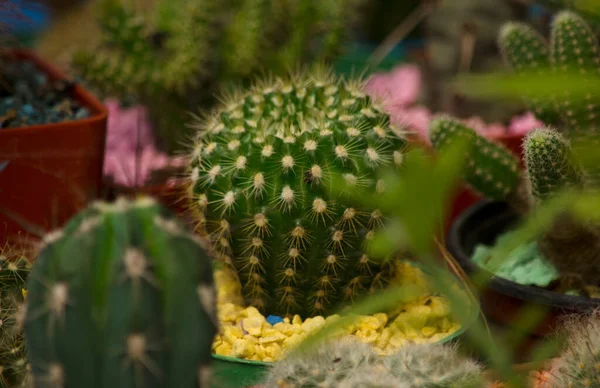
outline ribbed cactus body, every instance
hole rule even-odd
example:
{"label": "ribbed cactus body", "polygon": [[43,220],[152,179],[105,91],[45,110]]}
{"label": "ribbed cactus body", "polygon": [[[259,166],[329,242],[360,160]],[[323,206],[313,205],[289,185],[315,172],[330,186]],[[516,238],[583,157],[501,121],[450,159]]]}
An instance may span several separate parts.
{"label": "ribbed cactus body", "polygon": [[[521,23],[511,22],[504,25],[500,33],[498,42],[505,60],[512,69],[525,76],[534,72],[545,74],[550,74],[551,70],[548,45],[544,38],[535,30],[527,24]],[[541,101],[533,95],[528,95],[525,90],[526,100],[538,118],[546,123],[557,123],[560,119],[555,104]]]}
{"label": "ribbed cactus body", "polygon": [[[379,192],[385,189],[380,172],[402,164],[405,141],[393,133],[389,126],[389,117],[381,112],[362,92],[360,83],[337,80],[324,73],[313,76],[300,76],[263,83],[228,100],[213,116],[197,125],[199,136],[190,160],[190,195],[200,225],[211,238],[223,261],[235,268],[242,282],[244,296],[249,303],[270,314],[299,314],[303,317],[328,313],[341,302],[351,301],[362,292],[383,287],[393,274],[395,266],[388,262],[378,262],[367,254],[368,244],[376,229],[384,223],[384,216],[375,206],[357,207],[344,192],[345,188]],[[335,177],[343,177],[343,187],[332,188]]]}
{"label": "ribbed cactus body", "polygon": [[335,387],[364,388],[481,388],[489,386],[482,374],[482,367],[475,362],[458,354],[456,346],[443,345],[406,344],[395,353],[387,356],[378,356],[370,345],[356,342],[342,341],[325,344],[311,353],[296,355],[277,362],[270,371],[265,384],[265,388],[276,388],[280,387],[293,388],[331,388]]}
{"label": "ribbed cactus body", "polygon": [[[551,48],[551,60],[557,70],[557,74],[561,74],[561,72],[587,74],[595,78],[598,74],[600,60],[597,40],[592,30],[582,18],[575,13],[564,11],[556,16],[552,25]],[[600,95],[594,90],[590,90],[584,102],[574,102],[566,89],[564,95],[558,96],[559,108],[569,129],[573,136],[577,135],[596,134],[600,128],[598,124],[600,109],[598,102]]]}
{"label": "ribbed cactus body", "polygon": [[478,191],[487,196],[499,200],[503,200],[517,189],[520,179],[520,169],[519,160],[505,147],[477,134],[473,129],[469,128],[456,119],[445,115],[440,115],[433,120],[430,125],[430,138],[435,149],[441,149],[462,139],[467,139],[472,145],[465,171],[465,180]]}
{"label": "ribbed cactus body", "polygon": [[583,178],[580,171],[575,166],[572,159],[570,146],[567,140],[559,133],[551,129],[544,128],[532,131],[525,140],[524,147],[525,162],[533,196],[537,200],[543,200],[553,193],[561,189],[568,187],[579,187],[583,182]]}
{"label": "ribbed cactus body", "polygon": [[71,220],[63,230],[56,231],[47,236],[29,277],[25,329],[29,360],[36,386],[85,387],[206,387],[210,369],[211,345],[215,333],[216,305],[211,262],[202,242],[183,228],[175,218],[149,198],[129,202],[120,198],[115,204],[95,203]]}

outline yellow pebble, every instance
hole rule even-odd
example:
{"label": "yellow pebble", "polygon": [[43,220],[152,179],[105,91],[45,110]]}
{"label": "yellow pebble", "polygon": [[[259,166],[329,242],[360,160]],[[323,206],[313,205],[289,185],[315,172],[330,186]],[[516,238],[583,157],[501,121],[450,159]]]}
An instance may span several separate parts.
{"label": "yellow pebble", "polygon": [[215,348],[215,353],[219,355],[226,356],[231,356],[233,355],[232,350],[232,345],[228,343],[224,342]]}
{"label": "yellow pebble", "polygon": [[448,316],[451,314],[451,310],[450,306],[449,301],[443,298],[436,296],[430,296],[430,302],[429,306],[431,310],[431,315],[437,318],[440,318]]}
{"label": "yellow pebble", "polygon": [[377,346],[382,349],[384,349],[387,345],[392,335],[392,330],[388,328],[384,328],[379,337],[377,342]]}
{"label": "yellow pebble", "polygon": [[262,320],[266,320],[264,316],[259,312],[259,310],[254,307],[249,307],[244,310],[244,311],[247,317],[253,317],[262,318]]}
{"label": "yellow pebble", "polygon": [[264,317],[260,316],[254,316],[243,319],[243,327],[245,331],[252,335],[257,336],[261,334],[265,321]]}
{"label": "yellow pebble", "polygon": [[375,343],[379,337],[380,334],[376,331],[364,331],[360,330],[356,332],[355,336],[360,340],[363,342],[368,343]]}
{"label": "yellow pebble", "polygon": [[271,343],[266,346],[265,347],[265,355],[274,359],[278,359],[282,352],[281,347],[276,343]]}
{"label": "yellow pebble", "polygon": [[243,338],[244,334],[242,329],[238,326],[226,326],[222,329],[224,330],[223,336],[224,340],[230,343],[232,343],[237,339]]}
{"label": "yellow pebble", "polygon": [[290,322],[290,321],[289,317],[285,317],[283,320],[285,324],[286,323],[289,324]]}
{"label": "yellow pebble", "polygon": [[296,325],[300,324],[301,326],[302,322],[302,321],[299,315],[294,315],[293,319],[292,320],[292,324]]}
{"label": "yellow pebble", "polygon": [[273,329],[288,336],[293,334],[298,331],[297,330],[296,326],[293,325],[284,321],[285,322],[280,322],[274,325]]}
{"label": "yellow pebble", "polygon": [[426,326],[421,329],[421,333],[426,337],[430,337],[434,335],[437,331],[435,327],[427,326]]}
{"label": "yellow pebble", "polygon": [[259,343],[264,344],[283,341],[288,337],[283,334],[278,332],[274,332],[273,334],[265,336],[266,335],[264,335],[258,339]]}
{"label": "yellow pebble", "polygon": [[238,339],[233,342],[232,348],[232,355],[235,357],[246,358],[250,358],[255,352],[254,347],[256,346],[247,340],[243,339]]}
{"label": "yellow pebble", "polygon": [[407,342],[406,338],[403,336],[401,332],[396,332],[389,340],[388,346],[392,349],[398,349]]}
{"label": "yellow pebble", "polygon": [[308,318],[302,325],[302,329],[307,332],[311,332],[318,329],[324,325],[325,323],[325,319],[321,316],[317,316],[312,318]]}
{"label": "yellow pebble", "polygon": [[334,314],[329,316],[325,319],[326,324],[327,323],[331,323],[336,321],[341,317],[337,314]]}
{"label": "yellow pebble", "polygon": [[374,315],[374,317],[378,319],[380,322],[382,327],[384,327],[387,323],[389,318],[387,314],[383,313],[379,313]]}

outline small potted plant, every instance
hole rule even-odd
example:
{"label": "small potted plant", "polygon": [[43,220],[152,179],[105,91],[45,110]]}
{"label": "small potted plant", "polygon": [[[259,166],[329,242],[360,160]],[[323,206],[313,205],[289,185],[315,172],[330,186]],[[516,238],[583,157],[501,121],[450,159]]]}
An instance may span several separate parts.
{"label": "small potted plant", "polygon": [[[566,99],[557,105],[558,111],[568,125],[555,128],[543,127],[531,132],[523,142],[525,171],[520,168],[521,162],[504,147],[480,136],[457,120],[446,116],[437,117],[431,124],[431,140],[437,150],[460,138],[470,138],[476,146],[469,158],[465,179],[473,187],[489,199],[473,206],[454,222],[448,238],[448,249],[466,269],[487,268],[488,258],[486,247],[493,244],[511,231],[522,216],[563,189],[570,188],[578,190],[596,187],[593,171],[584,168],[574,157],[570,141],[595,141],[593,130],[596,107],[591,104],[582,107]],[[526,302],[550,309],[549,318],[533,330],[534,334],[546,334],[555,327],[555,318],[567,312],[586,311],[600,304],[593,291],[600,283],[598,272],[600,261],[595,258],[600,254],[593,225],[578,222],[567,215],[561,215],[537,241],[532,241],[513,252],[502,267],[494,267],[495,274],[485,295],[484,310],[497,321],[508,322],[516,309]],[[592,31],[580,16],[566,11],[557,15],[552,28],[552,62],[558,69],[570,71],[589,71],[590,67],[596,68],[598,47]],[[518,69],[541,63],[548,55],[542,38],[526,25],[510,24],[503,30],[502,37],[507,55],[514,61]]]}
{"label": "small potted plant", "polygon": [[[332,185],[333,174],[343,174],[346,189],[361,188],[372,194],[386,189],[380,174],[387,168],[401,170],[407,142],[391,130],[389,118],[376,103],[364,93],[362,81],[339,79],[326,69],[262,82],[229,98],[217,109],[193,125],[198,131],[187,162],[186,197],[199,232],[210,239],[223,269],[239,286],[245,306],[225,304],[219,313],[223,330],[215,344],[216,359],[215,376],[227,380],[234,386],[251,385],[259,381],[265,366],[280,357],[299,340],[336,317],[334,313],[363,295],[386,287],[399,278],[421,283],[424,277],[411,265],[402,265],[394,256],[388,259],[371,257],[368,249],[376,231],[385,225],[386,215],[378,211],[376,203],[366,206],[356,205],[344,192],[335,194]],[[450,311],[444,298],[424,291],[409,314],[418,325],[407,324],[394,341],[384,341],[382,348],[400,346],[408,337],[433,342],[446,340],[464,329],[451,321]],[[373,342],[385,331],[388,338],[392,333],[388,326],[401,326],[406,314],[395,315],[383,313],[365,318],[363,322],[347,333],[367,337]]]}
{"label": "small potted plant", "polygon": [[[46,230],[65,221],[87,202],[100,194],[107,114],[105,107],[91,94],[78,84],[70,81],[62,74],[32,52],[24,50],[7,50],[4,54],[1,72],[2,82],[0,144],[0,208]],[[1,232],[9,236],[23,231],[12,215],[8,217],[4,210],[0,215]]]}

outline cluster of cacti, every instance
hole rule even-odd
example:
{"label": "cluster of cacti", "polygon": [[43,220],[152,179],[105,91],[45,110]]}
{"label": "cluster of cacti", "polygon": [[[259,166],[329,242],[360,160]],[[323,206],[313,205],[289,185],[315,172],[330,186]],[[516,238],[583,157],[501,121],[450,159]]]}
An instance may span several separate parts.
{"label": "cluster of cacti", "polygon": [[358,205],[351,200],[348,190],[363,190],[374,193],[385,190],[382,172],[401,165],[406,142],[391,130],[388,116],[362,92],[362,81],[338,79],[326,70],[263,82],[232,97],[213,113],[193,126],[199,130],[189,162],[189,189],[187,194],[201,231],[209,235],[222,261],[237,271],[243,286],[242,291],[248,303],[269,314],[310,316],[328,314],[342,303],[350,302],[363,292],[384,287],[394,275],[395,265],[392,260],[380,261],[368,255],[368,246],[377,228],[384,224],[384,216],[375,203],[371,207]]}
{"label": "cluster of cacti", "polygon": [[[591,99],[581,107],[563,96],[556,96],[555,106],[539,105],[536,111],[543,118],[552,118],[553,108],[564,121],[566,127],[553,128],[545,127],[534,130],[525,139],[523,145],[525,171],[520,170],[519,159],[504,147],[480,136],[457,120],[446,116],[439,116],[431,122],[430,135],[434,147],[440,149],[460,138],[469,138],[474,146],[466,167],[465,177],[468,183],[482,194],[493,199],[506,201],[519,212],[524,213],[562,189],[583,189],[597,187],[597,179],[595,170],[581,167],[575,160],[570,139],[592,139],[596,135],[597,107]],[[582,19],[571,12],[566,11],[557,15],[552,28],[552,40],[549,61],[544,40],[526,25],[512,23],[502,30],[500,42],[507,60],[518,72],[538,68],[543,69],[549,63],[554,65],[555,74],[574,68],[582,72],[597,72],[599,59],[596,39]],[[600,285],[600,232],[597,225],[580,224],[565,213],[554,223],[538,241],[540,252],[558,269],[562,280],[573,282],[580,288],[581,284]],[[587,98],[593,98],[593,92]]]}
{"label": "cluster of cacti", "polygon": [[584,388],[600,386],[600,318],[597,310],[590,314],[585,316],[574,316],[563,328],[565,339],[565,348],[562,353],[552,364],[552,368],[549,372],[550,378],[549,388]]}
{"label": "cluster of cacti", "polygon": [[25,387],[28,383],[28,363],[26,357],[22,328],[24,315],[25,285],[31,264],[22,250],[6,245],[0,252],[0,387],[4,388]]}
{"label": "cluster of cacti", "polygon": [[96,202],[71,219],[64,229],[55,231],[46,236],[29,278],[25,325],[26,341],[34,386],[105,387],[207,387],[210,374],[211,344],[217,329],[216,314],[216,295],[213,285],[212,264],[205,241],[185,230],[176,218],[151,199],[145,198],[129,201],[122,198],[113,203]]}
{"label": "cluster of cacti", "polygon": [[483,388],[488,386],[482,372],[482,367],[475,362],[459,355],[455,345],[436,345],[412,344],[404,346],[396,353],[386,356],[377,355],[369,344],[347,340],[339,340],[334,342],[328,342],[311,352],[291,355],[287,358],[276,363],[270,370],[264,386],[268,388],[318,388],[341,387],[356,388]]}
{"label": "cluster of cacti", "polygon": [[[600,68],[600,59],[598,42],[591,28],[580,16],[568,11],[563,11],[556,15],[552,25],[550,41],[546,42],[543,36],[524,23],[508,23],[502,30],[499,37],[499,45],[506,61],[517,74],[529,75],[534,71],[553,79],[561,80],[561,75],[578,74],[588,74],[593,77],[598,75]],[[566,89],[563,93],[552,97],[552,103],[541,102],[524,92],[524,96],[528,101],[539,118],[548,124],[557,125],[572,136],[593,134],[597,132],[600,116],[600,97],[595,90],[589,90],[583,101],[577,101]]]}
{"label": "cluster of cacti", "polygon": [[185,138],[185,124],[188,112],[196,109],[200,106],[209,107],[215,102],[214,94],[217,90],[249,80],[264,68],[273,73],[282,73],[302,63],[331,60],[340,51],[344,38],[362,0],[245,0],[241,1],[223,0],[159,0],[149,12],[142,13],[118,0],[100,0],[100,22],[105,32],[103,46],[74,55],[73,67],[84,79],[104,92],[116,94],[120,97],[132,96],[148,107],[168,150],[176,149]]}

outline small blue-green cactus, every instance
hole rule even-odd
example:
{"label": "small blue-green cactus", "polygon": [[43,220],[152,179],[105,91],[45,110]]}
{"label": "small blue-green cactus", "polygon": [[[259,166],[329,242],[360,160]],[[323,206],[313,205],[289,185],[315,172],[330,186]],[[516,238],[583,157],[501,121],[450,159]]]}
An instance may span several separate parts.
{"label": "small blue-green cactus", "polygon": [[113,203],[97,202],[78,214],[65,227],[46,236],[28,281],[25,334],[35,387],[49,386],[96,387],[165,387],[178,388],[207,387],[210,374],[211,346],[216,330],[216,295],[213,286],[212,263],[205,243],[198,237],[185,230],[175,217],[147,197],[132,201],[120,199]]}

